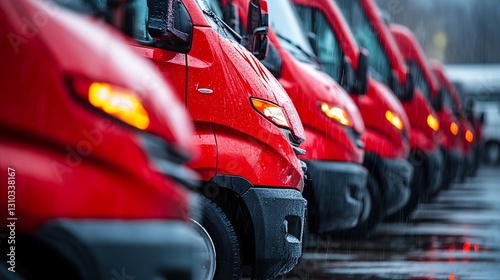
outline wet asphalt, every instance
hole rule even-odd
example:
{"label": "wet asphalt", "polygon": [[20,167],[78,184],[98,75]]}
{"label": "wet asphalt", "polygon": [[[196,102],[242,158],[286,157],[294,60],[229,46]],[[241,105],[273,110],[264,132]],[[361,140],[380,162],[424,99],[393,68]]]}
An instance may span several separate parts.
{"label": "wet asphalt", "polygon": [[404,224],[390,223],[382,223],[370,238],[362,240],[320,240],[316,248],[306,250],[300,264],[293,272],[281,279],[332,279],[345,280],[349,279],[374,280],[500,280],[500,168],[482,167],[474,178],[467,178],[466,183],[454,183],[449,190],[442,191],[432,202],[420,205],[413,214],[410,222]]}

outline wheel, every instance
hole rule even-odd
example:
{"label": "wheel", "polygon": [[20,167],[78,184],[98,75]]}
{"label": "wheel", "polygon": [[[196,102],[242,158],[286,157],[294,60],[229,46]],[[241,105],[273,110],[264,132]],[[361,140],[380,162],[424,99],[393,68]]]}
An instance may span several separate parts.
{"label": "wheel", "polygon": [[410,218],[411,213],[416,209],[420,201],[424,199],[423,197],[425,192],[423,190],[424,183],[427,177],[424,169],[424,165],[420,165],[414,166],[414,171],[413,176],[410,187],[411,191],[411,194],[407,204],[400,209],[396,213],[392,214],[386,218],[387,221],[398,222],[407,222]]}
{"label": "wheel", "polygon": [[209,280],[213,279],[217,280],[236,279],[240,279],[241,275],[240,249],[238,239],[233,226],[228,218],[221,208],[213,201],[200,195],[200,202],[202,214],[201,221],[194,221],[195,227],[204,242],[207,249],[203,264],[203,280]]}
{"label": "wheel", "polygon": [[370,173],[367,179],[367,187],[365,188],[365,192],[363,196],[363,207],[359,219],[357,226],[351,229],[345,230],[341,232],[341,236],[351,238],[361,238],[369,236],[373,231],[377,225],[382,219],[383,209],[382,211],[383,202],[379,184],[372,174]]}

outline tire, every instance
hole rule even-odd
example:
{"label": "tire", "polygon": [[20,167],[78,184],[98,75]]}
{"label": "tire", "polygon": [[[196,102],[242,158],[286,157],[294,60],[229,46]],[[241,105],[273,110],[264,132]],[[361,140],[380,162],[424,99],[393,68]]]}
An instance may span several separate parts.
{"label": "tire", "polygon": [[366,192],[363,196],[363,208],[361,212],[358,224],[354,228],[342,231],[340,235],[347,238],[364,238],[370,236],[373,231],[378,224],[382,221],[383,217],[383,205],[384,205],[380,189],[379,184],[372,174],[370,173],[367,179],[367,187],[365,188]]}
{"label": "tire", "polygon": [[409,221],[411,213],[416,209],[420,201],[424,199],[424,195],[423,186],[427,177],[424,169],[424,165],[414,166],[414,172],[413,177],[411,183],[411,194],[407,204],[400,209],[396,213],[392,214],[386,218],[387,221],[396,222],[405,222]]}
{"label": "tire", "polygon": [[[203,196],[200,196],[200,201],[202,216],[200,221],[196,221],[195,225],[199,225],[207,233],[209,238],[206,236],[202,236],[208,247],[210,247],[210,242],[211,240],[215,249],[215,274],[213,279],[217,280],[236,279],[241,279],[241,262],[239,242],[233,226],[227,216],[219,206],[213,201]],[[211,280],[212,278],[208,272],[203,279],[206,280]],[[205,234],[198,227],[198,232],[202,235]]]}

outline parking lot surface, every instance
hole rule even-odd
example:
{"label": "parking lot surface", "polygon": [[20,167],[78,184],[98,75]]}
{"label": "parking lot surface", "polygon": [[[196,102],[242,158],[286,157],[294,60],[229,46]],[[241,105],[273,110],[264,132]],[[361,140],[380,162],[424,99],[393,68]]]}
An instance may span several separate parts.
{"label": "parking lot surface", "polygon": [[371,238],[364,240],[319,240],[317,248],[306,250],[300,265],[291,273],[282,279],[333,279],[390,280],[394,279],[411,280],[500,280],[500,168],[482,167],[475,178],[469,178],[462,184],[456,183],[448,190],[442,191],[431,203],[421,204],[409,223],[404,224],[382,223]]}

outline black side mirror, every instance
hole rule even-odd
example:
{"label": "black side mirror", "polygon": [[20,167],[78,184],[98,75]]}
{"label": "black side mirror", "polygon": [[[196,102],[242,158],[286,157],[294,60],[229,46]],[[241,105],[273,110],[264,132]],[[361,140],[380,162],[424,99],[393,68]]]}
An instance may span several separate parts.
{"label": "black side mirror", "polygon": [[267,54],[268,44],[268,40],[267,36],[268,32],[268,25],[267,0],[250,0],[247,20],[247,31],[244,40],[244,45],[257,59],[261,60],[265,58]]}
{"label": "black side mirror", "polygon": [[406,92],[401,83],[399,79],[394,71],[392,71],[390,78],[390,83],[389,85],[396,97],[402,101],[410,101],[405,98],[405,92]]}
{"label": "black side mirror", "polygon": [[366,94],[368,89],[368,75],[369,61],[368,52],[366,49],[362,49],[359,53],[358,60],[358,65],[357,69],[355,87],[354,85],[353,93],[357,94],[362,95]]}
{"label": "black side mirror", "polygon": [[406,82],[404,92],[404,101],[409,101],[413,100],[415,92],[415,82],[413,74],[410,70],[409,72],[408,70],[406,78]]}
{"label": "black side mirror", "polygon": [[349,93],[351,93],[356,94],[355,90],[356,84],[356,76],[353,68],[350,61],[344,56],[342,63],[341,81],[340,83],[343,88]]}
{"label": "black side mirror", "polygon": [[480,114],[479,121],[482,127],[484,125],[485,121],[485,113],[483,112]]}
{"label": "black side mirror", "polygon": [[271,73],[276,79],[280,79],[282,72],[282,60],[276,48],[271,44],[270,43],[268,51],[268,54],[265,59],[261,60],[261,62]]}
{"label": "black side mirror", "polygon": [[190,51],[192,43],[193,27],[191,19],[187,10],[183,3],[179,0],[147,0],[148,8],[149,8],[148,15],[147,29],[149,33],[156,41],[156,46],[165,49],[182,53],[186,53]]}
{"label": "black side mirror", "polygon": [[439,92],[438,90],[438,94],[435,98],[435,103],[433,107],[434,107],[435,111],[440,111],[443,109],[444,97],[444,96],[446,93],[444,88],[440,88]]}

